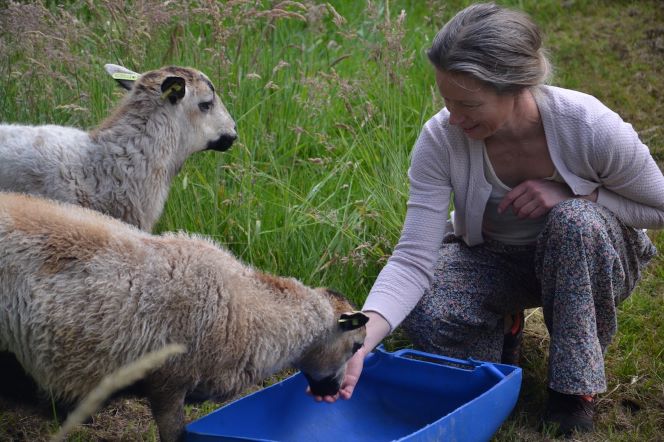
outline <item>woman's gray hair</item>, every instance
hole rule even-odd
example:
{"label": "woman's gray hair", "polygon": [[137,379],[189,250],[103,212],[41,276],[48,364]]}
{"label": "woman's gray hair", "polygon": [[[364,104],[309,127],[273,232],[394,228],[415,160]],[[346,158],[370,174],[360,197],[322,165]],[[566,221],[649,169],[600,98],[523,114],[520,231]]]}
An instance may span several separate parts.
{"label": "woman's gray hair", "polygon": [[552,69],[551,65],[542,46],[542,36],[538,27],[528,15],[520,11],[508,9],[492,3],[482,3],[470,6],[456,14],[437,34],[431,47],[427,52],[428,57],[435,67],[444,71],[469,74],[475,78],[494,87],[498,93],[516,92],[525,88],[544,83],[550,78]]}

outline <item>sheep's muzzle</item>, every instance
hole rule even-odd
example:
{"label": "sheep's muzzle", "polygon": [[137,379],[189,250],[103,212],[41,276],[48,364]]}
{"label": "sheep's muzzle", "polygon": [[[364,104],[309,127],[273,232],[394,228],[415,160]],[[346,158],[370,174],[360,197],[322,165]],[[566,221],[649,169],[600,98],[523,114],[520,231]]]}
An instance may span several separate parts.
{"label": "sheep's muzzle", "polygon": [[332,396],[336,394],[339,390],[341,385],[339,380],[334,377],[327,377],[320,380],[315,380],[305,373],[303,373],[308,382],[310,389],[312,394],[316,396]]}
{"label": "sheep's muzzle", "polygon": [[216,140],[208,142],[206,150],[225,151],[229,149],[237,138],[237,136],[233,135],[222,135]]}

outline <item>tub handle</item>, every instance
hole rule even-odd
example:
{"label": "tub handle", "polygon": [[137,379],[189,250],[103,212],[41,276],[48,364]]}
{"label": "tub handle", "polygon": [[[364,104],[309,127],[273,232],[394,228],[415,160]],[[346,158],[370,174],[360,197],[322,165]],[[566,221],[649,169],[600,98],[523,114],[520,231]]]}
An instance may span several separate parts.
{"label": "tub handle", "polygon": [[[470,370],[478,368],[485,371],[490,376],[498,380],[502,380],[506,376],[493,363],[478,361],[471,358],[466,360],[428,353],[413,349],[402,349],[391,353],[395,357],[407,359],[416,359],[439,364],[466,367]],[[385,351],[382,347],[378,350]]]}

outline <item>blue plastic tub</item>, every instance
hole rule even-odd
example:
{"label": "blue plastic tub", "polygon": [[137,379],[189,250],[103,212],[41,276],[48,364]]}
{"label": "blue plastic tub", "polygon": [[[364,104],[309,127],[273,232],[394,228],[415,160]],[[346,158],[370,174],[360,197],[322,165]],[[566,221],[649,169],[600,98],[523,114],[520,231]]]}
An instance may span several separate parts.
{"label": "blue plastic tub", "polygon": [[315,402],[305,391],[307,384],[303,375],[299,373],[271,386],[230,403],[186,426],[184,439],[190,442],[229,441],[296,442],[383,441],[488,441],[515,407],[520,388],[522,375],[520,368],[508,365],[460,360],[407,349],[390,353],[379,348],[366,358],[362,376],[350,400],[340,400],[332,404]]}

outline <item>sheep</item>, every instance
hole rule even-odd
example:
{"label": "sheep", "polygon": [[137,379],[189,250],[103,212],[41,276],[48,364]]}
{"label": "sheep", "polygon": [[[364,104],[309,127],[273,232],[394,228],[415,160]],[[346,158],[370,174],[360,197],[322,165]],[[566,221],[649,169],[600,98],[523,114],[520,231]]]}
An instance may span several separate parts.
{"label": "sheep", "polygon": [[0,351],[12,352],[29,375],[57,400],[71,403],[85,396],[107,374],[145,354],[171,344],[185,345],[186,353],[173,357],[141,381],[143,395],[148,399],[162,441],[176,441],[183,433],[183,408],[185,396],[195,390],[208,392],[223,401],[274,373],[291,366],[304,372],[313,394],[322,396],[337,393],[344,375],[346,362],[363,344],[368,316],[356,311],[342,295],[324,288],[310,288],[296,279],[264,273],[240,261],[227,250],[201,235],[181,233],[154,235],[90,209],[30,195],[0,192]]}
{"label": "sheep", "polygon": [[109,64],[104,67],[128,92],[122,102],[110,116],[89,132],[75,128],[52,125],[35,126],[0,123],[0,190],[33,194],[87,207],[123,220],[144,230],[151,231],[161,214],[167,198],[171,181],[192,153],[208,149],[220,151],[228,150],[237,136],[235,123],[216,93],[212,83],[203,73],[191,68],[169,66],[140,75],[120,66]]}

